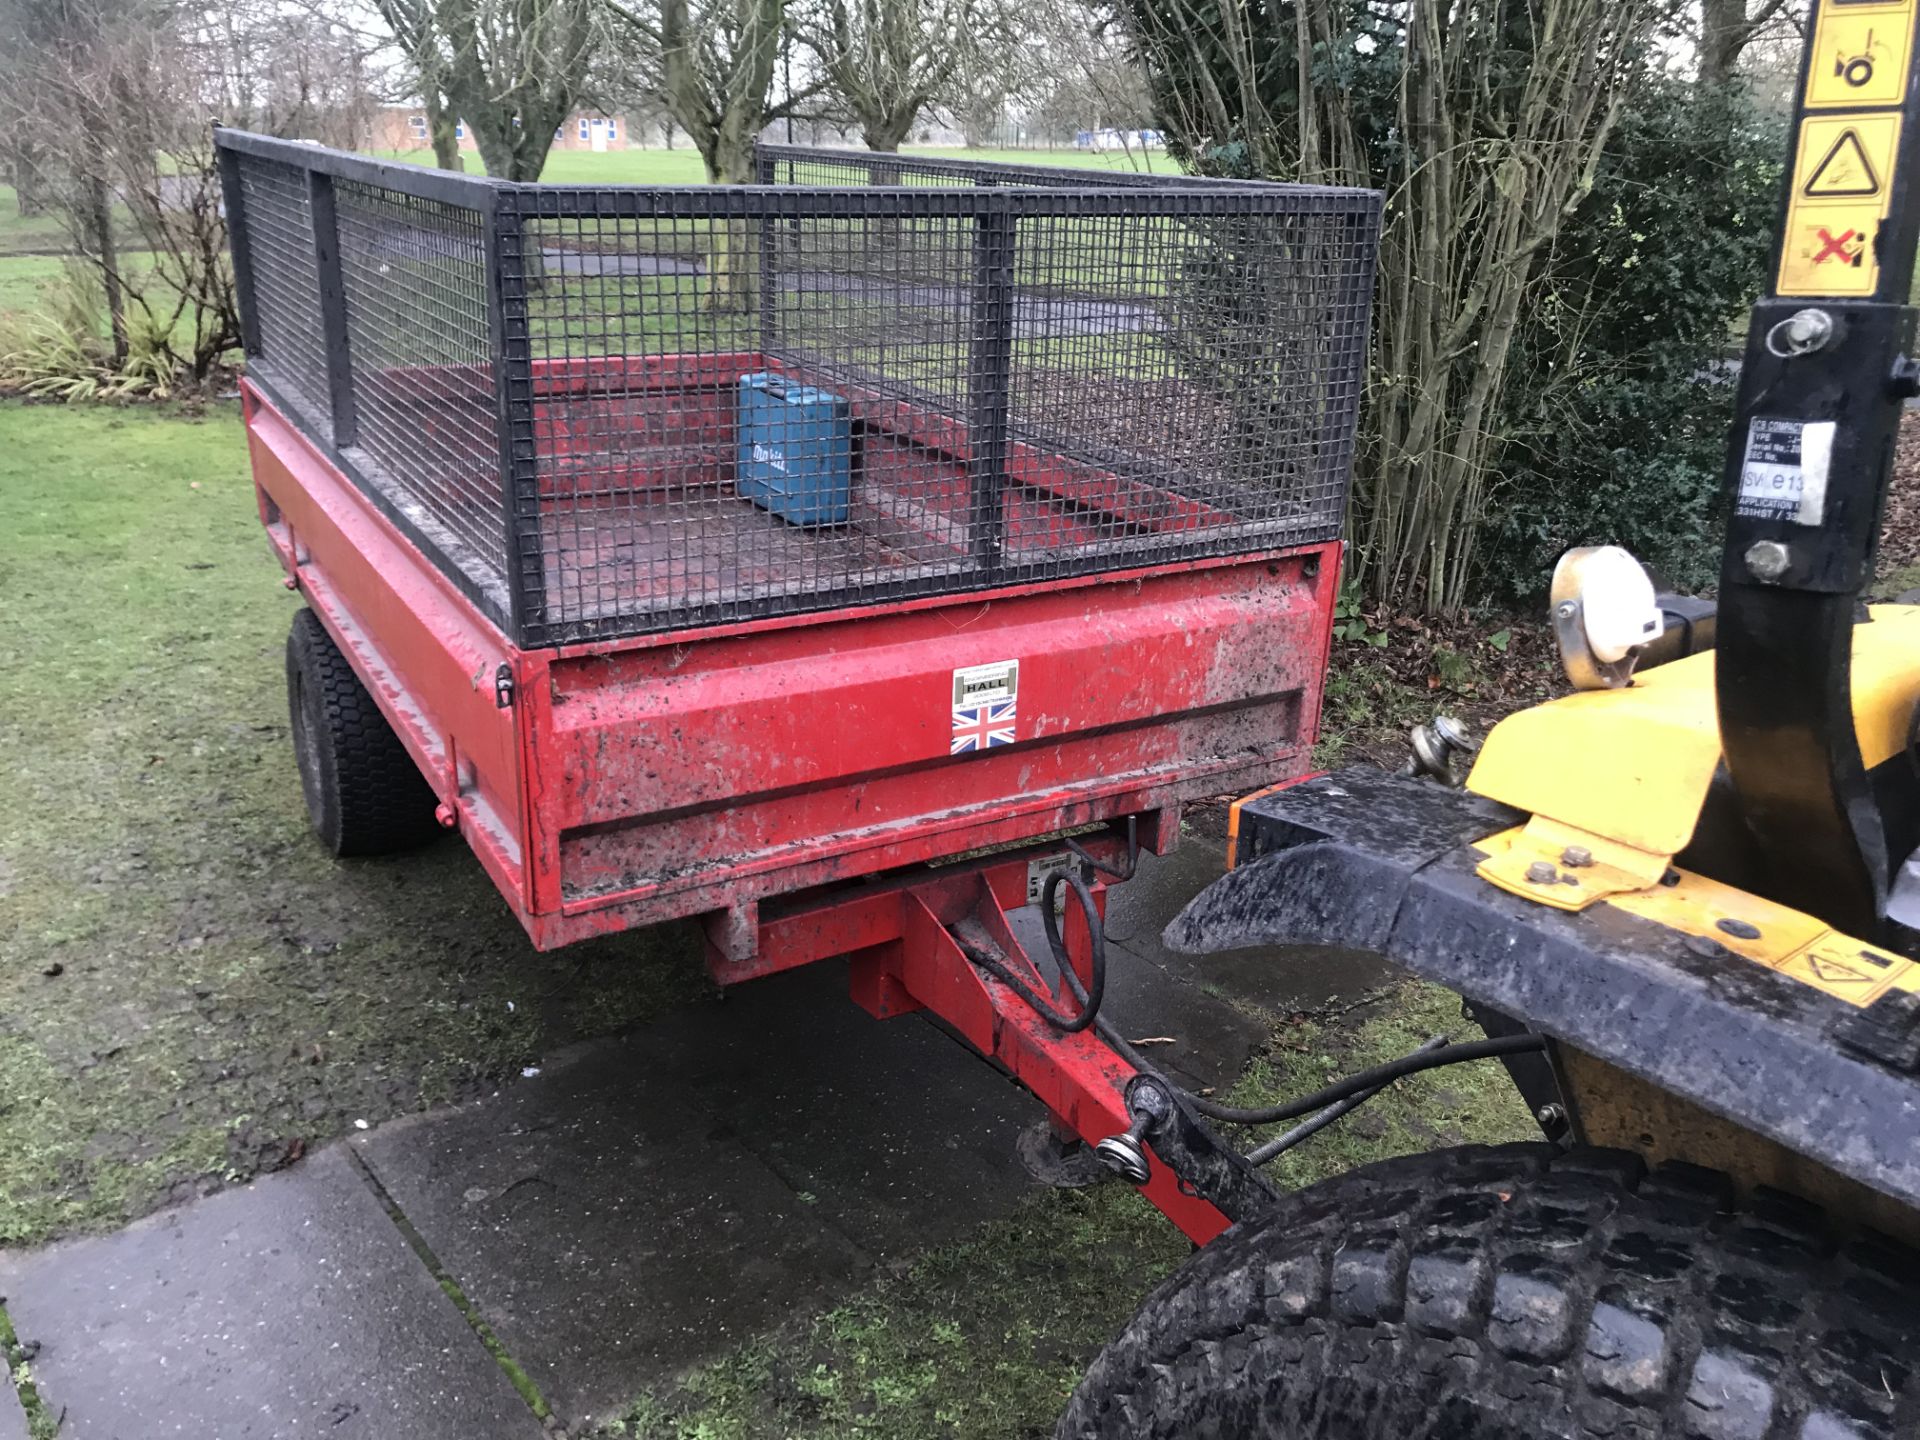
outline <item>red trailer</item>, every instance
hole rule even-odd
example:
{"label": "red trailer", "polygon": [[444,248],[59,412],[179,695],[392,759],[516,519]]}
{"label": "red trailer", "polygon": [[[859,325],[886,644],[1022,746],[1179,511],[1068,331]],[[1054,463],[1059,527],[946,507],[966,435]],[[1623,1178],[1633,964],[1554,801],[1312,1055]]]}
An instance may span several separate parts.
{"label": "red trailer", "polygon": [[[1098,1143],[1139,1123],[1138,1059],[1099,1022],[1103,884],[1131,873],[1131,848],[1171,849],[1185,804],[1301,775],[1316,736],[1380,206],[1371,192],[1190,182],[768,147],[757,186],[674,190],[513,185],[374,161],[225,130],[218,135],[249,358],[243,395],[260,515],[305,609],[288,647],[296,748],[315,827],[337,854],[369,853],[457,827],[538,947],[685,916],[704,926],[714,976],[728,983],[830,956],[852,956],[855,998],[881,1016],[927,1007],[1019,1077],[1076,1134]],[[1108,1152],[1196,1240],[1218,1233],[1257,1183],[1215,1157],[1202,1134]],[[1040,889],[1070,892],[1058,977],[1043,979],[1005,920]]]}

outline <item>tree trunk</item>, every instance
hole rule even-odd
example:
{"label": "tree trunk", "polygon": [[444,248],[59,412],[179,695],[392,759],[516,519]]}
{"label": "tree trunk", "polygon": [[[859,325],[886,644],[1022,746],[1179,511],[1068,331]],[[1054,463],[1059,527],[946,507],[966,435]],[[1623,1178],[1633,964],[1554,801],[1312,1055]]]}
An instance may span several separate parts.
{"label": "tree trunk", "polygon": [[428,83],[423,86],[425,116],[437,168],[451,171],[464,171],[464,158],[459,147],[458,118],[448,110],[436,84]]}
{"label": "tree trunk", "polygon": [[[756,264],[751,226],[745,221],[715,222],[712,229],[713,247],[709,255],[709,305],[716,311],[743,313],[752,309],[757,295]],[[733,116],[723,122],[710,151],[702,150],[708,178],[714,184],[749,184],[754,177],[753,138]]]}
{"label": "tree trunk", "polygon": [[876,114],[862,121],[862,137],[868,149],[881,152],[897,152],[901,144],[910,133],[921,107],[916,104],[912,109],[886,114]]}
{"label": "tree trunk", "polygon": [[537,142],[540,136],[552,136],[552,124],[543,127],[537,117],[528,117],[522,126],[512,125],[512,116],[498,115],[499,124],[476,124],[469,119],[466,126],[474,139],[489,175],[493,178],[521,183],[538,181],[547,157],[548,147]]}
{"label": "tree trunk", "polygon": [[23,148],[14,154],[10,168],[16,195],[17,214],[22,218],[30,218],[44,213],[46,206],[44,190],[35,159]]}
{"label": "tree trunk", "polygon": [[87,203],[87,221],[101,274],[105,301],[109,317],[113,359],[116,368],[124,366],[129,354],[125,293],[121,278],[113,226],[111,190],[103,174],[97,170],[86,182]]}
{"label": "tree trunk", "polygon": [[1725,85],[1735,78],[1739,58],[1752,33],[1748,26],[1746,0],[1701,0],[1701,40],[1699,52],[1700,78],[1704,85]]}

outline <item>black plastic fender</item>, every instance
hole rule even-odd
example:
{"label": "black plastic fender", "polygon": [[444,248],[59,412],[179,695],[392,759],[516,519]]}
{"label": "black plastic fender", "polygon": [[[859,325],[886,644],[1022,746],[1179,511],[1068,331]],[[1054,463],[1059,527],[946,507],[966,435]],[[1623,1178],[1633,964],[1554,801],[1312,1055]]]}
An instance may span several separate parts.
{"label": "black plastic fender", "polygon": [[1478,878],[1473,843],[1525,818],[1481,797],[1371,770],[1347,770],[1248,801],[1240,810],[1239,866],[1194,899],[1165,930],[1168,945],[1192,954],[1263,944],[1306,944],[1369,951],[1643,1079],[1904,1203],[1920,1205],[1920,1082],[1913,1073],[1846,1048],[1864,1012],[1761,965],[1602,903],[1580,913],[1557,911],[1509,894]]}

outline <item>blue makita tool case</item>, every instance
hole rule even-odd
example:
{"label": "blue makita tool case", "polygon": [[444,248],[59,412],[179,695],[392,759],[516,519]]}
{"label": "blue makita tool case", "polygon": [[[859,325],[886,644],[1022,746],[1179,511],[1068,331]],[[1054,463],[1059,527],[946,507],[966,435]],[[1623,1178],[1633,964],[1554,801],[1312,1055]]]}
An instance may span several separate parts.
{"label": "blue makita tool case", "polygon": [[850,408],[845,398],[820,389],[792,384],[779,375],[758,371],[739,380],[737,415],[738,452],[736,486],[739,494],[793,524],[843,524],[848,518],[853,442]]}

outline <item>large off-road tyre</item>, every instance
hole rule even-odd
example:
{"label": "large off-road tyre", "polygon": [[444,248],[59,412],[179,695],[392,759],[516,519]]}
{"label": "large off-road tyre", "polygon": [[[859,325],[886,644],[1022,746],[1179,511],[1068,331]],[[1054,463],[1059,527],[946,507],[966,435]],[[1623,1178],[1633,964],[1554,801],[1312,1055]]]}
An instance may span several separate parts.
{"label": "large off-road tyre", "polygon": [[1889,1440],[1920,1435],[1920,1277],[1914,1253],[1875,1237],[1836,1243],[1816,1207],[1764,1190],[1735,1208],[1724,1176],[1685,1165],[1648,1170],[1631,1154],[1517,1145],[1449,1150],[1369,1166],[1289,1196],[1269,1214],[1225,1234],[1159,1287],[1083,1379],[1056,1431],[1061,1440],[1242,1440],[1532,1440],[1536,1437],[1696,1437],[1700,1440]]}
{"label": "large off-road tyre", "polygon": [[302,608],[294,617],[286,649],[286,675],[295,755],[311,824],[328,851],[338,857],[371,856],[418,846],[438,833],[434,794],[353,669],[313,612]]}

